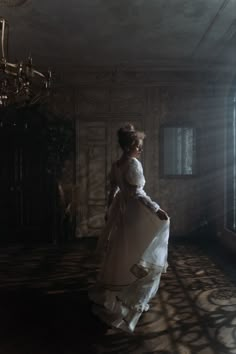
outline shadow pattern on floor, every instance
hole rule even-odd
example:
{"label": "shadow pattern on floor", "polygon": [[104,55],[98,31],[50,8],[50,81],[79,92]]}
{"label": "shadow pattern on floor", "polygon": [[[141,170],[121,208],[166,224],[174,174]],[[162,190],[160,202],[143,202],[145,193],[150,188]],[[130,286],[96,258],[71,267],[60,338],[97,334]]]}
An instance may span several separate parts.
{"label": "shadow pattern on floor", "polygon": [[89,353],[178,354],[236,354],[236,267],[223,268],[217,258],[208,254],[204,248],[191,244],[176,244],[170,246],[169,257],[169,269],[162,277],[160,289],[151,304],[150,310],[142,316],[134,335],[127,334],[108,327],[93,316],[87,294],[88,287],[94,283],[98,269],[94,260],[92,249],[80,244],[74,244],[64,247],[54,246],[36,247],[5,247],[0,250],[0,354],[85,354]]}

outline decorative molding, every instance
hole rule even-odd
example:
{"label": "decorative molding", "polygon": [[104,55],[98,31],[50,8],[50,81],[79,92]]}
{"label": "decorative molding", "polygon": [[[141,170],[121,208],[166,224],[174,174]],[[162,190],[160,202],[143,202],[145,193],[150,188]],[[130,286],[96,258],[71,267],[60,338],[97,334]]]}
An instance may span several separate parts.
{"label": "decorative molding", "polygon": [[79,90],[77,91],[75,99],[75,106],[76,112],[78,112],[88,114],[92,113],[108,111],[109,109],[110,94],[108,89],[104,89],[84,88],[86,89]]}
{"label": "decorative molding", "polygon": [[131,87],[136,86],[147,87],[154,86],[158,87],[163,86],[186,86],[186,87],[198,85],[199,86],[205,86],[220,83],[221,85],[228,84],[229,77],[231,77],[234,70],[233,65],[202,65],[199,61],[194,65],[178,65],[169,65],[157,67],[140,66],[128,67],[130,66],[107,67],[95,67],[97,66],[72,68],[70,72],[64,72],[61,70],[60,76],[55,75],[55,86],[58,87],[73,87],[71,88],[88,87],[99,88],[103,87],[114,88],[112,87],[121,88],[127,86]]}
{"label": "decorative molding", "polygon": [[123,112],[121,113],[133,111],[134,112],[144,112],[147,105],[146,99],[145,90],[141,89],[128,88],[118,89],[114,88],[111,93],[111,111],[114,112]]}

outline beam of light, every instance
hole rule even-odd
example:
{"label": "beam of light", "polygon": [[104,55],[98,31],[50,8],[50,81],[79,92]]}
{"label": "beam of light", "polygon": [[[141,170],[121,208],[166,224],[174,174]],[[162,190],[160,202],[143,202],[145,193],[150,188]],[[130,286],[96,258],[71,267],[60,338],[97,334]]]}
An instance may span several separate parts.
{"label": "beam of light", "polygon": [[236,155],[236,145],[235,128],[236,111],[235,107],[236,99],[236,97],[234,97],[234,101],[233,116],[233,154],[234,158],[233,171],[233,227],[235,230],[236,226],[236,212],[235,214],[236,208],[236,165],[235,161]]}

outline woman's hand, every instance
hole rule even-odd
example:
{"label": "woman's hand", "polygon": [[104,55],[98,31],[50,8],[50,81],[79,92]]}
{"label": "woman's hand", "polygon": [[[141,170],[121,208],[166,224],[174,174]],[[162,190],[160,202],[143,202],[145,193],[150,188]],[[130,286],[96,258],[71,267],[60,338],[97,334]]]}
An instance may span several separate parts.
{"label": "woman's hand", "polygon": [[165,211],[160,208],[156,213],[160,220],[168,220],[169,216],[168,215]]}

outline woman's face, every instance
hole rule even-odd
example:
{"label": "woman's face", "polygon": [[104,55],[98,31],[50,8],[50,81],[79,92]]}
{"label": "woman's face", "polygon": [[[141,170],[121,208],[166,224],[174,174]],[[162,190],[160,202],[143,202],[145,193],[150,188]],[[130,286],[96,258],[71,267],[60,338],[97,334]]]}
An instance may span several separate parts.
{"label": "woman's face", "polygon": [[130,152],[130,154],[132,157],[139,158],[143,150],[143,140],[141,139],[140,138],[138,144],[135,145]]}

